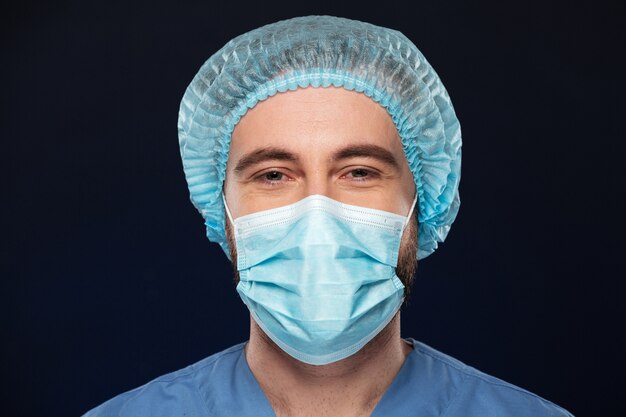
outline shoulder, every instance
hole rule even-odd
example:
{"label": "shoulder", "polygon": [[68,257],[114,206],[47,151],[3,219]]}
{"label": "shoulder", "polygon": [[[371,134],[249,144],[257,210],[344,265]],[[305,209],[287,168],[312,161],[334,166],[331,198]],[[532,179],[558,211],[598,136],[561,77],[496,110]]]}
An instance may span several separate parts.
{"label": "shoulder", "polygon": [[504,417],[574,417],[569,412],[555,404],[535,394],[497,378],[484,373],[450,356],[440,352],[425,344],[411,339],[414,344],[414,348],[417,354],[442,376],[454,381],[455,390],[442,417],[473,416],[489,417],[493,416]]}
{"label": "shoulder", "polygon": [[119,395],[111,399],[86,413],[83,417],[153,417],[182,415],[195,416],[208,414],[206,399],[201,393],[200,385],[203,391],[210,389],[211,384],[218,384],[219,375],[232,371],[237,361],[241,357],[244,345],[243,343],[210,356],[183,369],[164,375],[153,380],[144,385]]}

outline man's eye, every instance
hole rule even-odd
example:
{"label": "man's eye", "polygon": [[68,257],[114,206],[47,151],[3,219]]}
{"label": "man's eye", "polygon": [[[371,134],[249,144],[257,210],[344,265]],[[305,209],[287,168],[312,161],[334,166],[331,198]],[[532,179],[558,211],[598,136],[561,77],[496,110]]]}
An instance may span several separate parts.
{"label": "man's eye", "polygon": [[356,168],[346,172],[345,179],[353,181],[364,182],[372,180],[376,178],[377,176],[375,172],[371,170],[363,168]]}
{"label": "man's eye", "polygon": [[356,170],[352,170],[350,173],[353,178],[363,178],[368,176],[370,172],[364,169],[354,169]]}
{"label": "man's eye", "polygon": [[275,171],[272,171],[265,174],[265,178],[270,181],[279,181],[283,178],[283,174],[279,172]]}

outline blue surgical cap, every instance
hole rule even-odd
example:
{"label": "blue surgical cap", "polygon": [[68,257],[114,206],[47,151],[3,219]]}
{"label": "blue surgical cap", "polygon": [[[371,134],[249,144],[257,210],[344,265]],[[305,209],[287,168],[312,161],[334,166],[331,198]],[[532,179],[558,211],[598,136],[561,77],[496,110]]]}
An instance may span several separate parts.
{"label": "blue surgical cap", "polygon": [[180,106],[178,126],[180,151],[192,202],[204,217],[208,239],[219,244],[229,257],[225,229],[224,206],[221,198],[232,131],[241,117],[259,102],[278,93],[299,88],[335,86],[364,93],[387,110],[397,129],[418,192],[418,260],[430,255],[446,237],[457,214],[460,203],[458,188],[460,179],[461,153],[461,137],[460,126],[448,94],[438,76],[422,54],[411,41],[398,31],[358,21],[328,16],[309,16],[288,19],[261,27],[232,39],[204,63],[186,90]]}

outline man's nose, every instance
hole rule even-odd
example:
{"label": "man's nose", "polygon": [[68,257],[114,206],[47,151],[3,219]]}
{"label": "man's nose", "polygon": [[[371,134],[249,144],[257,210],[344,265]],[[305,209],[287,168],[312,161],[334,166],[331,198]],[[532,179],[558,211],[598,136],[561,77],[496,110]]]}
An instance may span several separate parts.
{"label": "man's nose", "polygon": [[320,169],[316,169],[315,171],[306,176],[306,183],[304,188],[303,186],[303,194],[302,199],[311,195],[322,195],[330,198],[334,198],[333,191],[332,183],[332,179],[324,170]]}

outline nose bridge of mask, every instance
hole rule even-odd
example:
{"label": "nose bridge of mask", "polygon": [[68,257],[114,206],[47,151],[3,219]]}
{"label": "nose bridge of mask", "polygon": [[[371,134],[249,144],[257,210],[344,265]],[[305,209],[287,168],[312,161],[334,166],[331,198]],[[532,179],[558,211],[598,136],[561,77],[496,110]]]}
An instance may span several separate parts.
{"label": "nose bridge of mask", "polygon": [[[287,210],[292,207],[303,203],[309,200],[320,205],[325,200],[339,204],[343,208],[351,208],[354,212],[355,208],[359,212],[364,212],[368,211],[373,212],[377,212],[386,215],[398,216],[398,219],[403,218],[402,229],[403,232],[410,220],[417,203],[418,195],[416,194],[410,208],[409,213],[405,216],[396,215],[393,213],[383,211],[359,206],[352,206],[342,203],[336,201],[322,195],[312,195],[294,204],[264,211],[262,213],[268,215],[275,210],[277,215],[281,211],[294,211],[296,207],[290,210]],[[232,216],[224,195],[222,192],[222,198],[226,214],[234,228],[236,223]],[[255,216],[257,213],[251,214],[243,217]],[[386,225],[390,223],[385,221]]]}

